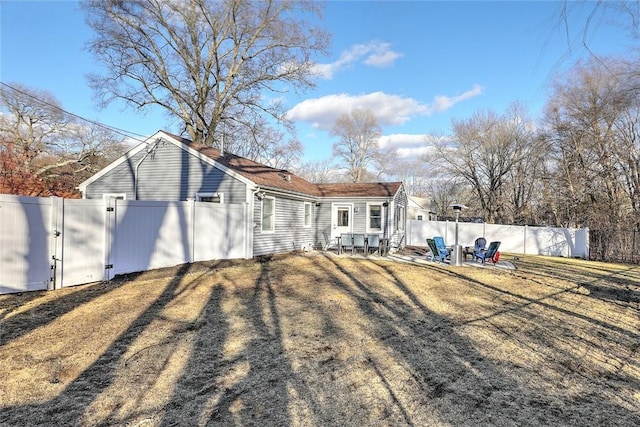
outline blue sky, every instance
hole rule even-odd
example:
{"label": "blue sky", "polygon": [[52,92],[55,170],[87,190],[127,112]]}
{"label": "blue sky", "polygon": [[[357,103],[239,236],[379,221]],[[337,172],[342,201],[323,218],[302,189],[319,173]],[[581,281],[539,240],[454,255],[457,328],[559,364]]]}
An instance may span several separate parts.
{"label": "blue sky", "polygon": [[[324,23],[333,36],[330,57],[318,58],[318,70],[323,74],[315,89],[300,95],[289,94],[286,101],[305,148],[304,161],[329,159],[334,138],[328,132],[337,117],[351,108],[368,108],[374,111],[383,130],[382,147],[397,147],[401,156],[414,157],[425,148],[425,135],[449,135],[451,119],[466,119],[476,111],[489,109],[501,113],[515,100],[527,105],[533,118],[538,117],[548,96],[548,86],[554,73],[565,69],[578,59],[590,55],[582,45],[582,29],[593,4],[588,2],[568,2],[568,33],[558,23],[562,2],[542,1],[457,2],[415,1],[329,1],[325,10]],[[18,82],[32,88],[51,92],[68,112],[140,135],[150,135],[159,129],[178,130],[159,110],[140,115],[116,103],[101,112],[97,109],[84,76],[97,68],[91,55],[83,49],[91,34],[75,1],[24,1],[0,0],[0,82],[9,83]],[[597,55],[632,55],[631,43],[623,30],[605,17],[591,23],[587,40],[589,48]]]}

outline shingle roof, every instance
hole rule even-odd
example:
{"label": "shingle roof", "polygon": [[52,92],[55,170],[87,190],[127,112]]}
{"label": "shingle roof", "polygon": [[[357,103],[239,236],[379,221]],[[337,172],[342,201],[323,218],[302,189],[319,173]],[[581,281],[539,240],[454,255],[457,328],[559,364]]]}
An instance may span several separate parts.
{"label": "shingle roof", "polygon": [[344,183],[322,184],[315,184],[321,196],[326,197],[334,196],[353,197],[361,197],[365,196],[372,197],[392,197],[395,195],[402,184],[401,182],[378,182],[376,183]]}
{"label": "shingle roof", "polygon": [[282,190],[317,197],[390,197],[394,196],[402,184],[398,182],[382,183],[350,183],[314,184],[286,170],[278,169],[229,153],[222,154],[218,149],[193,143],[190,140],[162,131],[168,135],[222,165],[232,170],[262,187]]}

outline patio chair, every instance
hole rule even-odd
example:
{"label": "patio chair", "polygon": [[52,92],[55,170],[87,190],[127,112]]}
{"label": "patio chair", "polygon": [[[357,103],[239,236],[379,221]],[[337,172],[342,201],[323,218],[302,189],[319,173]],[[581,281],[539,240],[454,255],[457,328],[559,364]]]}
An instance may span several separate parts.
{"label": "patio chair", "polygon": [[337,247],[337,239],[331,237],[330,233],[323,231],[322,234],[323,234],[324,242],[322,248],[325,252],[329,249],[333,247]]}
{"label": "patio chair", "polygon": [[445,259],[440,253],[435,243],[434,239],[431,239],[427,238],[426,241],[431,253],[430,261],[434,261],[438,260],[442,263]]}
{"label": "patio chair", "polygon": [[447,247],[445,243],[444,238],[440,236],[434,236],[433,239],[437,248],[439,254],[443,260],[446,258],[450,257],[450,251]]}
{"label": "patio chair", "polygon": [[486,250],[486,240],[484,237],[480,237],[475,240],[474,244],[473,255],[472,260],[474,261],[478,258],[478,254],[483,254]]}
{"label": "patio chair", "polygon": [[367,237],[367,250],[368,254],[369,252],[381,254],[380,247],[380,236],[377,234],[368,234]]}
{"label": "patio chair", "polygon": [[365,235],[363,234],[353,234],[353,239],[352,254],[361,250],[362,250],[364,255],[366,255],[366,246]]}
{"label": "patio chair", "polygon": [[340,244],[341,248],[339,248],[339,252],[341,253],[348,248],[349,250],[350,248],[353,254],[353,234],[351,233],[342,233],[341,235]]}
{"label": "patio chair", "polygon": [[476,258],[481,259],[483,264],[485,264],[488,258],[494,265],[496,262],[495,257],[497,253],[501,243],[500,241],[494,241],[489,244],[489,246],[486,251],[476,254]]}

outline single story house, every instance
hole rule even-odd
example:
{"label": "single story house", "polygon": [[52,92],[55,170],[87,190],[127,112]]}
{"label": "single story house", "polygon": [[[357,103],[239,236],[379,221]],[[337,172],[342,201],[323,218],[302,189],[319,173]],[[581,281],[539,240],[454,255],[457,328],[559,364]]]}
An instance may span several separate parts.
{"label": "single story house", "polygon": [[392,248],[403,245],[408,200],[402,182],[313,184],[288,171],[274,168],[210,147],[195,144],[186,139],[160,130],[155,134],[79,185],[83,198],[119,198],[128,200],[185,201],[237,204],[248,204],[249,212],[253,212],[253,256],[263,255],[321,246],[325,243],[326,237],[336,237],[345,232],[378,234],[383,238],[388,238]]}

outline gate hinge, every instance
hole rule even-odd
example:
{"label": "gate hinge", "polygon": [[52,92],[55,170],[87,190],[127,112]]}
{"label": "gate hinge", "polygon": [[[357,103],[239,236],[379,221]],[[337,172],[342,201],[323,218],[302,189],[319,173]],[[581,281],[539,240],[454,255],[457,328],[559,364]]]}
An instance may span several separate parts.
{"label": "gate hinge", "polygon": [[105,267],[105,269],[111,269],[113,268],[113,264],[106,264]]}
{"label": "gate hinge", "polygon": [[106,210],[108,212],[113,212],[114,210],[114,208],[112,207],[107,207]]}

